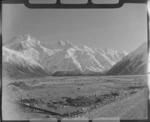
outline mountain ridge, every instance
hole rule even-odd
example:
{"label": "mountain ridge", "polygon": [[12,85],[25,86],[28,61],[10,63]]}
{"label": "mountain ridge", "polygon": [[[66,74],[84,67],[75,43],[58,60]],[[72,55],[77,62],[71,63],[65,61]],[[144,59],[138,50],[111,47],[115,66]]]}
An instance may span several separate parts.
{"label": "mountain ridge", "polygon": [[106,74],[107,75],[132,75],[145,74],[147,73],[148,61],[147,43],[145,41],[143,44],[139,46],[136,50],[133,51],[121,60],[114,65]]}
{"label": "mountain ridge", "polygon": [[[13,61],[13,65],[19,67],[20,64],[26,66],[29,70],[29,68],[32,69],[32,73],[34,72],[36,75],[37,70],[34,71],[34,69],[30,64],[32,60],[32,65],[35,66],[40,69],[40,72],[45,75],[57,75],[55,74],[64,75],[70,74],[74,75],[81,74],[81,75],[94,74],[102,74],[110,69],[116,62],[120,61],[123,57],[127,55],[125,52],[118,52],[113,50],[107,49],[109,50],[97,49],[93,49],[85,45],[83,49],[78,48],[77,46],[68,41],[59,41],[53,45],[51,46],[54,48],[47,48],[43,46],[39,40],[37,40],[29,35],[21,35],[21,36],[11,39],[13,40],[8,41],[3,44],[3,63],[11,64]],[[19,70],[14,68],[13,68],[13,70]]]}

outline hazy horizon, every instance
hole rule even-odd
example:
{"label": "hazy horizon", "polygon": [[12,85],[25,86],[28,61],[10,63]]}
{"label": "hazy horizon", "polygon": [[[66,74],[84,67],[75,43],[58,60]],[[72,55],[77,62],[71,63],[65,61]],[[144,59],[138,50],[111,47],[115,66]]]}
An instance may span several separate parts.
{"label": "hazy horizon", "polygon": [[145,4],[139,5],[130,4],[126,4],[122,7],[117,9],[92,9],[94,10],[86,9],[75,9],[59,9],[61,10],[55,9],[50,10],[48,9],[31,9],[27,8],[23,5],[3,5],[3,25],[2,29],[3,33],[3,42],[10,40],[14,37],[18,36],[21,34],[28,34],[34,37],[38,40],[47,44],[53,42],[62,40],[63,41],[67,40],[76,45],[80,47],[83,45],[86,45],[90,47],[103,48],[107,48],[119,51],[123,51],[130,52],[134,50],[142,44],[142,43],[147,42],[147,20],[146,9]]}

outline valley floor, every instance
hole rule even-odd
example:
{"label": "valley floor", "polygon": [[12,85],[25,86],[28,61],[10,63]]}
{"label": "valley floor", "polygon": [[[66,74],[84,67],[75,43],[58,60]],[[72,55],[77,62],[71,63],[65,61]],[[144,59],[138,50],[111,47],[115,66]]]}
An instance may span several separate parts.
{"label": "valley floor", "polygon": [[57,119],[61,119],[68,118],[66,119],[79,118],[95,119],[106,118],[110,118],[130,120],[137,119],[147,119],[148,115],[148,81],[147,76],[141,76],[94,76],[92,77],[88,76],[62,77],[46,77],[42,78],[22,79],[14,79],[4,78],[2,83],[3,87],[2,102],[3,120],[25,120],[37,118],[46,118],[50,119],[53,118]]}

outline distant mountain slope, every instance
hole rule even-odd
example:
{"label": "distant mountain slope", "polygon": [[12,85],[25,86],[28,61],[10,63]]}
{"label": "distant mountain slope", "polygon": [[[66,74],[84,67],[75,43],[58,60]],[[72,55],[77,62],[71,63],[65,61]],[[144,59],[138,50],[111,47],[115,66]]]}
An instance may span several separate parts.
{"label": "distant mountain slope", "polygon": [[38,75],[42,76],[44,75],[48,75],[48,74],[41,65],[36,62],[31,58],[28,56],[26,56],[19,52],[3,47],[3,69],[8,72],[7,73],[10,77],[14,77],[29,76],[33,76]]}
{"label": "distant mountain slope", "polygon": [[20,75],[20,76],[25,74],[30,75],[61,75],[74,75],[99,74],[103,74],[109,70],[116,62],[120,61],[123,57],[127,55],[125,51],[119,52],[108,49],[96,49],[98,48],[93,49],[89,47],[85,46],[82,50],[68,41],[58,41],[58,42],[54,44],[49,46],[50,48],[49,49],[43,46],[39,41],[32,37],[28,35],[21,35],[21,36],[13,38],[13,39],[8,41],[3,44],[3,69],[7,71],[10,76]]}
{"label": "distant mountain slope", "polygon": [[129,54],[120,61],[113,66],[106,74],[109,75],[133,75],[146,74],[147,72],[148,55],[147,50],[147,44],[146,42],[144,43],[134,51]]}

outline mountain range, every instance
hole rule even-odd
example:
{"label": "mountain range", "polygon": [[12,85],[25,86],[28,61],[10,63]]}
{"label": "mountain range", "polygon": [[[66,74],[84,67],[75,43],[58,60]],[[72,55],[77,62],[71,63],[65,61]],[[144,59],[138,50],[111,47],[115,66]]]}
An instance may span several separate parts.
{"label": "mountain range", "polygon": [[[59,41],[49,45],[47,49],[40,41],[29,35],[21,35],[14,38],[4,43],[2,48],[3,50],[3,71],[11,77],[42,76],[52,75],[53,76],[84,75],[101,75],[108,74],[106,75],[132,74],[136,74],[136,73],[140,74],[144,72],[146,67],[146,42],[136,50],[128,54],[124,51],[117,51],[109,49],[95,48],[91,48],[85,45],[84,45],[82,49],[68,41]],[[132,68],[133,71],[129,70]]]}

